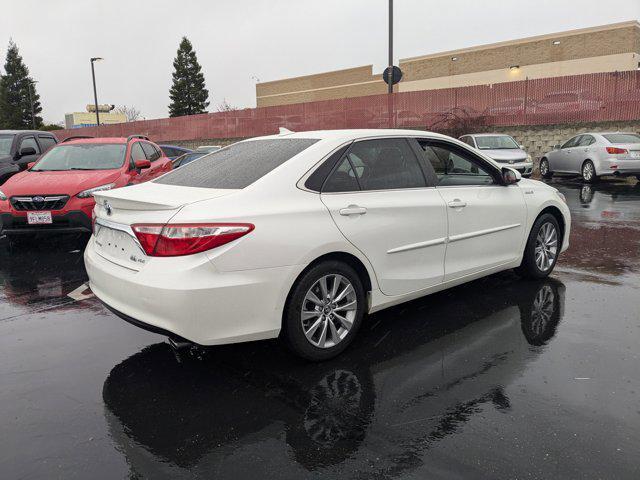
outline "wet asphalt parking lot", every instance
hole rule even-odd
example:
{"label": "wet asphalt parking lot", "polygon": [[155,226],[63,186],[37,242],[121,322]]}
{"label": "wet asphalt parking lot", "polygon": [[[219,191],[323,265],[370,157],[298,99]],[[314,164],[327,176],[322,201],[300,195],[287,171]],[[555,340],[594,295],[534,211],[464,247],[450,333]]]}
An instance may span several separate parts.
{"label": "wet asphalt parking lot", "polygon": [[353,345],[339,359],[319,364],[308,364],[287,353],[274,341],[175,352],[163,337],[137,329],[109,313],[84,286],[87,279],[82,260],[83,238],[42,239],[24,247],[11,248],[0,238],[0,478],[77,478],[363,478],[474,478],[640,479],[640,183],[605,180],[591,187],[570,179],[551,182],[565,194],[574,216],[570,250],[561,256],[553,275],[545,281],[524,281],[509,273],[499,274],[369,316]]}

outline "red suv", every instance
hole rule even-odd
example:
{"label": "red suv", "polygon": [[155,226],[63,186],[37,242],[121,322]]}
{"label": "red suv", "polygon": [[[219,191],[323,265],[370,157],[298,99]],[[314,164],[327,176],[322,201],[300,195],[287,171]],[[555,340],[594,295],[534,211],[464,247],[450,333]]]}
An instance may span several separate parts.
{"label": "red suv", "polygon": [[134,135],[127,138],[107,138],[71,137],[47,151],[35,164],[30,164],[28,169],[11,177],[0,188],[0,233],[12,238],[20,234],[32,234],[44,232],[90,232],[92,228],[92,212],[95,202],[92,193],[144,182],[155,178],[171,170],[173,165],[157,145],[142,135]]}

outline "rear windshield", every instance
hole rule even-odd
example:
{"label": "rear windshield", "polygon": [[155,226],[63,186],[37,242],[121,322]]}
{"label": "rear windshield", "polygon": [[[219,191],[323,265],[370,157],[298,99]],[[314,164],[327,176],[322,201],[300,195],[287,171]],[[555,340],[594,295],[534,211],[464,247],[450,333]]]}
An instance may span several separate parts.
{"label": "rear windshield", "polygon": [[0,156],[6,156],[10,155],[11,147],[13,142],[14,136],[15,135],[0,135]]}
{"label": "rear windshield", "polygon": [[244,142],[234,144],[212,153],[167,174],[154,182],[162,184],[180,186],[224,189],[242,189],[256,181],[291,158],[318,141],[314,139],[299,139],[269,139]]}
{"label": "rear windshield", "polygon": [[71,145],[59,145],[54,147],[44,154],[32,169],[32,171],[56,171],[79,170],[102,170],[117,169],[123,166],[126,148],[126,144],[79,144]]}
{"label": "rear windshield", "polygon": [[621,144],[636,143],[640,143],[640,135],[629,133],[621,133],[617,134],[611,134],[603,135],[606,140],[613,144]]}

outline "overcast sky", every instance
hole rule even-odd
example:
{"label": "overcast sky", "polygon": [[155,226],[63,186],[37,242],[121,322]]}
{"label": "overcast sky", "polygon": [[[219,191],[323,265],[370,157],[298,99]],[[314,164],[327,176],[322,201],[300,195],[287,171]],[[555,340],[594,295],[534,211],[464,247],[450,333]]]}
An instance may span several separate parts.
{"label": "overcast sky", "polygon": [[[255,77],[264,81],[374,63],[375,72],[383,70],[387,60],[387,0],[103,0],[0,0],[0,56],[3,65],[9,37],[16,42],[33,78],[37,80],[45,121],[60,122],[66,112],[84,110],[86,104],[93,102],[89,57],[102,56],[106,60],[96,65],[99,102],[138,107],[146,118],[166,117],[173,61],[181,36],[186,35],[194,45],[210,92],[211,112],[224,99],[238,107],[255,107]],[[395,0],[395,59],[519,38],[640,18],[640,0]]]}

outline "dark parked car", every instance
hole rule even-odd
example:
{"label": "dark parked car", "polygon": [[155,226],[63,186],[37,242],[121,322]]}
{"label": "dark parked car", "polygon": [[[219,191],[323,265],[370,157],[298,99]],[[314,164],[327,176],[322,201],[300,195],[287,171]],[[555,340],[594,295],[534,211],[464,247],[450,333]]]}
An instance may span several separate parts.
{"label": "dark parked car", "polygon": [[41,131],[17,130],[0,130],[0,185],[4,183],[9,177],[18,172],[26,169],[29,163],[34,162],[48,149],[59,142],[54,135],[50,133]]}
{"label": "dark parked car", "polygon": [[207,152],[203,151],[193,151],[180,156],[173,160],[173,168],[175,169],[181,166],[183,166],[207,154]]}
{"label": "dark parked car", "polygon": [[174,160],[183,155],[192,152],[192,150],[187,148],[171,145],[159,145],[166,157],[167,157],[171,160]]}

